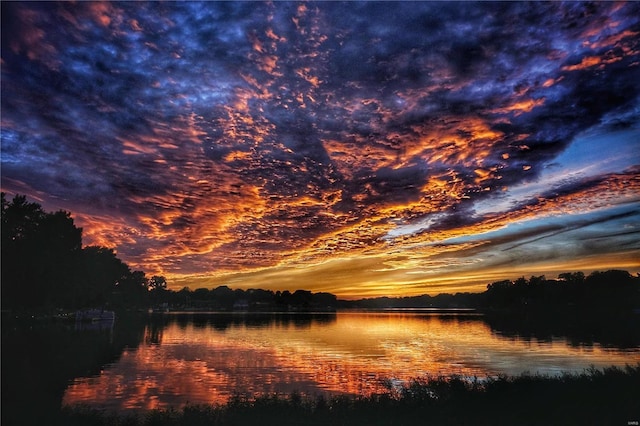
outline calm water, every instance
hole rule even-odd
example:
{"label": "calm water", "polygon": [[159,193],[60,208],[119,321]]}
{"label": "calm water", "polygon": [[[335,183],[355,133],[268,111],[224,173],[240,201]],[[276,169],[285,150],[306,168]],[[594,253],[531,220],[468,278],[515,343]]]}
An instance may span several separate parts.
{"label": "calm water", "polygon": [[295,391],[308,395],[347,393],[361,395],[382,391],[385,379],[400,383],[415,377],[455,374],[480,377],[499,374],[580,372],[589,367],[621,366],[640,363],[640,335],[637,316],[607,324],[597,318],[576,322],[555,319],[545,322],[508,318],[490,318],[468,313],[449,314],[399,313],[339,313],[335,314],[174,314],[154,318],[118,318],[114,326],[101,329],[78,329],[71,325],[15,327],[2,324],[2,424],[13,424],[16,417],[25,425],[25,415],[33,415],[32,424],[39,424],[64,404],[86,404],[96,408],[119,411],[180,407],[185,404],[224,403],[234,392],[253,396],[269,393],[285,394]]}
{"label": "calm water", "polygon": [[297,391],[307,395],[344,393],[365,395],[383,390],[383,379],[403,381],[419,376],[456,374],[485,376],[502,373],[517,374],[525,371],[555,374],[565,371],[580,371],[591,366],[600,367],[640,362],[640,348],[608,347],[598,343],[573,344],[565,337],[530,338],[496,331],[481,316],[466,314],[450,315],[387,313],[339,313],[311,315],[200,315],[195,318],[180,316],[170,317],[161,324],[146,324],[142,342],[136,348],[125,348],[117,360],[104,366],[98,374],[72,379],[64,393],[63,404],[83,403],[116,410],[176,407],[189,403],[223,403],[235,392],[257,395],[268,393],[282,394]]}

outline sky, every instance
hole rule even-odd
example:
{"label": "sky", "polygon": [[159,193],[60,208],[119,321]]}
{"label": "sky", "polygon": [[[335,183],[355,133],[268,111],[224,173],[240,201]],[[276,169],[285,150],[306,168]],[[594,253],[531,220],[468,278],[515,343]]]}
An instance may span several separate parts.
{"label": "sky", "polygon": [[23,193],[49,210],[69,210],[83,231],[83,243],[110,247],[133,268],[167,277],[170,288],[228,287],[326,291],[348,298],[484,290],[489,282],[543,274],[552,279],[562,272],[622,269],[640,273],[640,2],[513,2],[183,2],[177,3],[1,2],[1,187],[10,196]]}

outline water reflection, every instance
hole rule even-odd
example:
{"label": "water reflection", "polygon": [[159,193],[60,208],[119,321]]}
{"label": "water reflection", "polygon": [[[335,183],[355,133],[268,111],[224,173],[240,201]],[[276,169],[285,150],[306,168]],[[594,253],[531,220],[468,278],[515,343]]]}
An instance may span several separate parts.
{"label": "water reflection", "polygon": [[183,327],[193,324],[197,328],[210,327],[220,331],[224,331],[229,328],[241,326],[249,328],[263,328],[271,325],[288,327],[290,324],[297,328],[310,328],[313,323],[325,324],[336,321],[336,313],[221,313],[199,313],[173,313],[162,318],[165,324],[172,322],[176,322]]}
{"label": "water reflection", "polygon": [[146,324],[133,318],[126,318],[116,322],[113,328],[89,327],[80,327],[76,328],[75,324],[31,324],[15,323],[3,316],[2,327],[2,411],[2,425],[42,425],[51,423],[59,411],[68,384],[78,377],[99,377],[106,365],[114,365],[125,348],[133,351],[141,343]]}
{"label": "water reflection", "polygon": [[64,404],[88,403],[94,406],[115,410],[179,407],[187,403],[224,403],[235,391],[252,395],[289,393],[295,390],[307,394],[331,393],[368,394],[382,391],[382,379],[406,380],[417,376],[460,374],[464,375],[515,374],[525,371],[548,373],[564,371],[581,371],[591,365],[606,366],[640,362],[639,346],[612,348],[593,342],[587,345],[577,345],[552,333],[541,339],[529,335],[501,331],[500,321],[488,322],[478,315],[461,315],[352,313],[310,315],[224,314],[178,315],[168,316],[146,324],[140,346],[125,348],[118,360],[110,364],[99,374],[74,380],[64,393]]}
{"label": "water reflection", "polygon": [[626,349],[632,349],[640,346],[640,315],[624,315],[604,317],[596,314],[585,314],[579,315],[568,313],[548,316],[543,315],[517,314],[501,315],[497,314],[485,315],[484,320],[499,336],[528,340],[548,342],[560,337],[565,338],[568,344],[577,348],[598,345],[615,348]]}

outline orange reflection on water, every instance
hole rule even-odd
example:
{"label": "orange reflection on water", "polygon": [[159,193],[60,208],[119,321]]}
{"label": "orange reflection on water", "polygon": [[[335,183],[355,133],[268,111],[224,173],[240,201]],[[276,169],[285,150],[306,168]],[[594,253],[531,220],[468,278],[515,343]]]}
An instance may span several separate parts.
{"label": "orange reflection on water", "polygon": [[469,376],[503,373],[517,374],[523,371],[550,373],[562,371],[581,371],[590,365],[601,366],[640,362],[640,352],[627,353],[594,345],[586,348],[570,346],[562,339],[543,342],[501,337],[492,332],[488,325],[477,316],[342,313],[326,316],[320,321],[273,320],[258,324],[238,321],[217,328],[214,322],[201,324],[172,322],[160,333],[147,329],[145,341],[135,350],[126,350],[117,362],[109,366],[97,377],[77,379],[67,388],[63,404],[83,403],[115,410],[179,407],[185,404],[224,403],[236,392],[255,396],[265,394],[286,394],[296,391],[309,395],[324,393],[366,395],[384,390],[383,381],[391,378],[403,381],[416,377],[457,374]]}

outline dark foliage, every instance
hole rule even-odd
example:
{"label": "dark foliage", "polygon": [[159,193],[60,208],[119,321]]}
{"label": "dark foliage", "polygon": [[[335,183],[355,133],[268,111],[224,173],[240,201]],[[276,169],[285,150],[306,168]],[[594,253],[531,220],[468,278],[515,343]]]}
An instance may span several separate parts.
{"label": "dark foliage", "polygon": [[626,271],[611,270],[604,272],[593,272],[587,277],[581,272],[559,274],[559,280],[549,280],[542,276],[533,276],[528,280],[522,277],[514,281],[507,280],[493,283],[488,285],[481,307],[493,310],[543,310],[547,312],[551,311],[578,310],[627,312],[640,307],[640,277],[631,275]]}
{"label": "dark foliage", "polygon": [[16,195],[10,203],[2,192],[1,207],[2,238],[0,247],[2,262],[2,308],[18,311],[27,310],[32,312],[62,308],[70,309],[91,306],[137,306],[145,304],[147,279],[142,271],[133,272],[115,254],[112,249],[94,246],[82,247],[82,229],[76,226],[69,212],[61,211],[51,213],[45,212],[39,204],[28,202],[25,196]]}
{"label": "dark foliage", "polygon": [[349,301],[340,300],[339,307],[346,309],[377,309],[400,308],[408,309],[415,308],[450,308],[454,309],[463,308],[475,308],[479,307],[484,299],[484,294],[478,293],[458,293],[452,294],[446,293],[442,293],[435,296],[426,295],[401,297],[383,297],[371,298]]}
{"label": "dark foliage", "polygon": [[2,257],[2,308],[17,305],[26,308],[39,307],[49,302],[58,303],[67,302],[62,294],[63,290],[72,290],[74,277],[69,276],[73,266],[81,256],[81,229],[75,227],[72,219],[68,212],[45,213],[38,204],[27,202],[25,196],[16,196],[11,203],[7,202],[3,192],[1,202],[2,220],[2,239],[0,248]]}
{"label": "dark foliage", "polygon": [[305,290],[297,290],[292,293],[288,290],[275,292],[270,290],[256,289],[237,289],[233,290],[226,286],[220,286],[214,289],[200,288],[192,291],[187,287],[177,292],[167,291],[162,294],[162,301],[174,309],[190,311],[235,311],[239,310],[257,312],[305,312],[334,311],[338,304],[337,298],[334,294],[320,292],[315,293]]}

